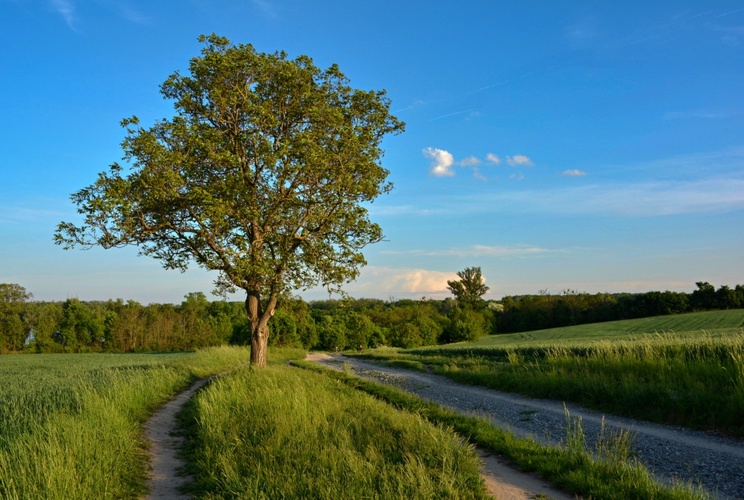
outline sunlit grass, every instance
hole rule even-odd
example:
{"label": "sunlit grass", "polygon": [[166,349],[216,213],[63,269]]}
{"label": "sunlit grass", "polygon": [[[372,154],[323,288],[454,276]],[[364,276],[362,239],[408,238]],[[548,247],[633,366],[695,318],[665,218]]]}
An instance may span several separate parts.
{"label": "sunlit grass", "polygon": [[[744,413],[744,330],[717,330],[713,333],[688,330],[680,334],[669,332],[585,340],[584,333],[577,337],[577,327],[569,327],[556,337],[539,340],[540,332],[528,332],[529,339],[521,342],[514,338],[498,346],[495,339],[490,344],[474,343],[404,351],[400,350],[372,351],[364,354],[401,367],[432,371],[460,382],[541,397],[575,402],[610,413],[694,428],[715,430],[744,436],[744,421],[740,418]],[[716,319],[726,312],[725,319],[737,318],[741,311],[718,311],[708,315],[681,315],[675,320],[665,319],[666,324],[683,325],[685,318],[694,318],[696,328],[700,318]],[[602,331],[606,324],[593,325],[595,331]]]}
{"label": "sunlit grass", "polygon": [[214,348],[192,353],[164,354],[83,354],[17,356],[0,356],[0,499],[138,498],[144,491],[146,464],[141,424],[156,408],[195,379],[245,364],[249,351],[241,348]]}
{"label": "sunlit grass", "polygon": [[710,497],[703,491],[693,485],[679,484],[669,486],[658,483],[646,468],[631,457],[629,452],[632,436],[626,433],[614,434],[608,431],[603,432],[595,448],[589,448],[584,437],[581,421],[567,414],[566,437],[562,446],[545,446],[530,438],[520,438],[495,426],[483,418],[465,416],[392,387],[365,380],[346,373],[323,368],[314,363],[298,362],[296,364],[308,370],[321,372],[330,378],[341,381],[347,385],[371,394],[403,410],[414,412],[432,422],[452,429],[473,443],[488,449],[507,459],[514,465],[526,472],[535,472],[566,491],[587,498],[616,499],[623,500],[631,498],[680,499],[702,499]]}
{"label": "sunlit grass", "polygon": [[195,396],[183,418],[193,439],[188,456],[196,481],[192,488],[197,498],[311,498],[326,499],[349,498],[485,498],[484,487],[478,472],[478,462],[474,452],[452,433],[408,412],[401,412],[367,395],[315,373],[276,364],[265,370],[241,370],[215,381]]}

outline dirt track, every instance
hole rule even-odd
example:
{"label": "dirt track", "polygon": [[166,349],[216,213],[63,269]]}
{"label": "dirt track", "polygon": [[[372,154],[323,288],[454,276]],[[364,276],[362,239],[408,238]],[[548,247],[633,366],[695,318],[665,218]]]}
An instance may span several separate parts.
{"label": "dirt track", "polygon": [[483,388],[458,384],[444,377],[420,372],[386,367],[356,358],[347,358],[340,356],[320,356],[316,360],[339,370],[345,363],[359,375],[391,383],[420,396],[466,414],[477,414],[488,418],[496,425],[519,435],[528,435],[547,444],[558,444],[565,439],[566,409],[574,419],[580,417],[589,447],[593,447],[604,426],[609,430],[626,430],[634,436],[630,452],[663,482],[686,481],[701,485],[716,498],[727,499],[744,499],[744,441],[730,439],[701,432],[602,414],[576,405],[557,401],[529,398],[512,393],[504,393]]}

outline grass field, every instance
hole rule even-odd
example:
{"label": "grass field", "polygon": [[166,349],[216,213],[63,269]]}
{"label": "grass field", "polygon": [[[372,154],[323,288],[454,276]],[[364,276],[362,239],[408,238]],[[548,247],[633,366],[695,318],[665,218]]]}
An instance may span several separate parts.
{"label": "grass field", "polygon": [[530,347],[583,345],[588,342],[600,340],[632,340],[644,335],[671,333],[680,338],[691,338],[705,334],[711,336],[723,336],[740,332],[744,327],[744,308],[733,310],[710,311],[590,324],[519,333],[487,336],[473,342],[456,344],[451,345],[465,348],[472,347]]}
{"label": "grass field", "polygon": [[461,382],[534,396],[576,402],[602,411],[659,422],[744,435],[744,338],[744,310],[729,310],[604,323],[489,337],[475,342],[408,350],[382,350],[364,355],[405,367],[430,370]]}
{"label": "grass field", "polygon": [[[615,451],[598,457],[578,443],[566,450],[540,449],[536,444],[517,440],[484,421],[462,417],[383,386],[360,385],[338,375],[316,374],[285,366],[285,361],[305,356],[301,351],[272,350],[269,354],[272,365],[266,370],[239,369],[213,382],[197,395],[182,418],[192,442],[187,454],[196,481],[192,491],[200,498],[483,498],[484,492],[475,457],[466,438],[508,456],[528,470],[539,470],[551,479],[597,498],[647,497],[680,499],[705,497],[681,486],[671,491],[652,482],[645,470],[624,462]],[[139,498],[145,493],[146,459],[141,425],[156,407],[196,378],[244,365],[249,353],[244,348],[219,348],[191,353],[169,354],[2,356],[0,365],[0,499]]]}
{"label": "grass field", "polygon": [[248,349],[216,348],[193,353],[163,354],[78,354],[1,356],[0,362],[0,499],[136,498],[144,492],[146,464],[141,425],[155,408],[196,379],[244,364],[250,355]]}
{"label": "grass field", "polygon": [[192,490],[196,498],[309,498],[322,499],[355,498],[465,499],[486,498],[484,485],[478,471],[478,460],[472,449],[457,435],[407,411],[400,411],[368,395],[321,375],[275,363],[265,370],[242,369],[215,381],[195,396],[182,416],[193,443],[188,454],[195,481]]}

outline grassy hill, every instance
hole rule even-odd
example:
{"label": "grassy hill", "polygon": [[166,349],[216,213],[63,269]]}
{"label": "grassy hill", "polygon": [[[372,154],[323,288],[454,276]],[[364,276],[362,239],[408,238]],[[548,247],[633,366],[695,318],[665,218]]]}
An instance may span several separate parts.
{"label": "grassy hill", "polygon": [[709,311],[666,316],[607,322],[549,329],[510,334],[492,335],[472,342],[452,344],[453,347],[527,347],[584,345],[588,342],[603,340],[633,340],[645,335],[664,334],[672,334],[681,338],[697,337],[704,334],[715,337],[740,332],[744,329],[744,308],[733,310]]}

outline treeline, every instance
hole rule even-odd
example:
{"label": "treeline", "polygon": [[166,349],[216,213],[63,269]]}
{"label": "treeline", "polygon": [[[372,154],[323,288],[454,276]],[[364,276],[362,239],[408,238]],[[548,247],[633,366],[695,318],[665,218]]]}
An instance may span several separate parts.
{"label": "treeline", "polygon": [[[566,291],[558,295],[542,294],[504,297],[500,302],[484,301],[465,307],[454,299],[385,301],[374,299],[329,300],[308,303],[298,298],[284,298],[270,322],[270,345],[331,350],[365,348],[385,345],[406,348],[476,339],[487,334],[526,331],[588,323],[715,309],[744,308],[744,286],[716,288],[706,282],[697,282],[697,290],[689,294],[669,291],[632,294],[589,294]],[[157,304],[143,305],[134,301],[112,300],[104,302],[87,302],[71,299],[61,302],[34,302],[22,286],[11,284],[0,284],[0,353],[17,352],[121,352],[186,350],[215,345],[249,343],[249,329],[243,302],[209,301],[203,293],[189,293],[181,304]]]}
{"label": "treeline", "polygon": [[231,340],[235,327],[243,320],[244,310],[234,304],[223,302],[209,302],[203,293],[188,294],[180,305],[164,304],[143,305],[134,301],[111,300],[104,302],[84,302],[74,298],[61,302],[38,302],[0,301],[0,352],[124,352],[189,350],[202,347],[226,344]]}
{"label": "treeline", "polygon": [[[134,301],[111,300],[104,302],[86,302],[71,298],[63,302],[30,302],[31,295],[18,285],[0,284],[0,353],[17,352],[124,352],[185,350],[221,344],[249,344],[249,328],[243,302],[208,301],[203,293],[189,293],[180,305],[162,304],[143,305]],[[484,307],[479,310],[459,309],[454,300],[434,301],[403,300],[394,302],[366,299],[333,300],[309,303],[297,298],[284,298],[270,322],[270,345],[335,350],[365,348],[384,345],[410,347],[474,339],[492,332],[495,317],[492,311]]]}
{"label": "treeline", "polygon": [[633,294],[610,294],[606,293],[590,294],[568,290],[558,295],[540,294],[536,295],[508,296],[502,299],[496,327],[499,333],[510,333],[590,323],[647,317],[717,309],[733,309],[744,308],[744,285],[736,285],[733,289],[728,286],[722,286],[717,289],[708,282],[696,282],[697,289],[690,294],[670,291],[655,291]]}

